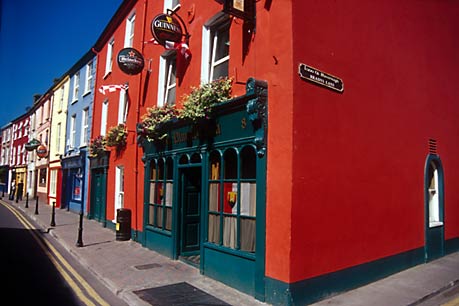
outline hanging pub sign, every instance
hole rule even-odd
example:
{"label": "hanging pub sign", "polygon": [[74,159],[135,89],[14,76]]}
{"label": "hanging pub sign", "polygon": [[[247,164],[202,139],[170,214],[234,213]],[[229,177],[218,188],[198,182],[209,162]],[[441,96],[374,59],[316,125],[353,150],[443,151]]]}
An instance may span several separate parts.
{"label": "hanging pub sign", "polygon": [[183,31],[181,25],[178,20],[174,17],[167,14],[158,14],[153,20],[151,24],[151,31],[156,41],[160,44],[164,46],[166,43],[166,41],[181,42],[183,34]]}
{"label": "hanging pub sign", "polygon": [[41,145],[39,146],[38,146],[36,150],[37,154],[37,155],[39,158],[43,158],[47,156],[48,152],[46,146],[42,145]]}
{"label": "hanging pub sign", "polygon": [[299,75],[301,78],[314,83],[342,93],[344,89],[344,85],[341,79],[312,67],[300,62],[298,70]]}
{"label": "hanging pub sign", "polygon": [[34,138],[32,140],[25,144],[25,149],[28,151],[32,151],[36,149],[41,143],[40,141]]}
{"label": "hanging pub sign", "polygon": [[133,48],[125,48],[120,50],[117,57],[117,62],[120,69],[125,73],[130,75],[134,75],[138,74],[143,70],[144,66],[144,58],[141,53],[137,50]]}
{"label": "hanging pub sign", "polygon": [[241,19],[250,23],[253,23],[255,18],[255,0],[225,0],[224,5],[223,11],[228,14]]}

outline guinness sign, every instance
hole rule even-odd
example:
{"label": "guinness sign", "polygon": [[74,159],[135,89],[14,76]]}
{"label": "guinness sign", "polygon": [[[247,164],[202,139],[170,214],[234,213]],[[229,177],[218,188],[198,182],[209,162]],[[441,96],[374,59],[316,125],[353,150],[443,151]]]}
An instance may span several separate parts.
{"label": "guinness sign", "polygon": [[151,31],[156,41],[160,44],[164,46],[167,41],[178,42],[182,42],[183,31],[181,26],[178,20],[170,15],[164,14],[158,14],[153,20],[151,26]]}
{"label": "guinness sign", "polygon": [[133,48],[124,48],[118,53],[117,60],[118,65],[121,70],[125,73],[130,75],[134,75],[138,74],[143,70],[144,66],[144,59],[141,53],[137,50]]}

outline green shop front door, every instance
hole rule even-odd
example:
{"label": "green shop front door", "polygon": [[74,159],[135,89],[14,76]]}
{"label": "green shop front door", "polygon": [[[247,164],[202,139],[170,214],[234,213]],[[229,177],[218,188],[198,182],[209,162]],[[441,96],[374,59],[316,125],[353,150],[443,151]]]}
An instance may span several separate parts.
{"label": "green shop front door", "polygon": [[181,193],[180,200],[181,207],[180,212],[181,213],[180,220],[180,256],[184,257],[199,254],[200,248],[200,236],[201,226],[200,221],[201,217],[200,213],[201,207],[201,167],[191,167],[189,168],[185,168],[180,171],[181,184],[180,189]]}

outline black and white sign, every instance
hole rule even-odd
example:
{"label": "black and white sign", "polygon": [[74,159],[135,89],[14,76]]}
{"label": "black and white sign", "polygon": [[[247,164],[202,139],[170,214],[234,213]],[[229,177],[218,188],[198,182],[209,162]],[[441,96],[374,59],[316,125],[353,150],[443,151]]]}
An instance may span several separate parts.
{"label": "black and white sign", "polygon": [[344,85],[341,79],[312,67],[302,63],[299,64],[298,72],[301,78],[306,80],[328,88],[342,93],[344,90]]}
{"label": "black and white sign", "polygon": [[144,66],[144,58],[140,52],[133,48],[124,48],[118,53],[117,62],[120,69],[125,73],[131,75],[135,75],[139,73],[143,70]]}

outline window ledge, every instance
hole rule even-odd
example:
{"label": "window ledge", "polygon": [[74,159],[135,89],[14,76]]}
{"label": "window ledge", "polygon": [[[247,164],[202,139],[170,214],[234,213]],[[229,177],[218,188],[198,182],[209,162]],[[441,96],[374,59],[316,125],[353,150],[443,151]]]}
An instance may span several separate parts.
{"label": "window ledge", "polygon": [[84,97],[91,93],[91,90],[88,90],[87,92],[86,90],[82,96]]}
{"label": "window ledge", "polygon": [[439,221],[435,221],[433,222],[429,222],[429,228],[433,228],[443,226],[444,224],[444,223]]}
{"label": "window ledge", "polygon": [[103,77],[103,79],[105,79],[110,75],[112,71],[110,70],[108,71],[107,71]]}

